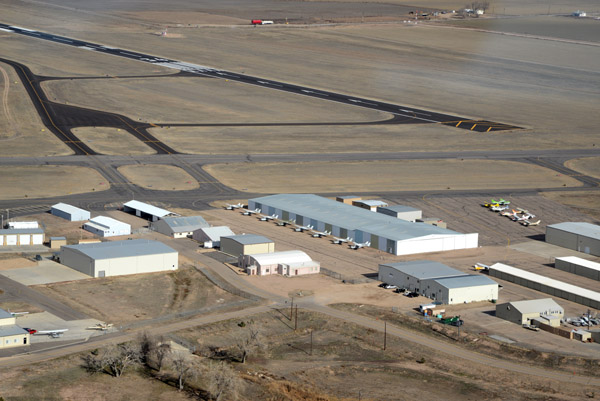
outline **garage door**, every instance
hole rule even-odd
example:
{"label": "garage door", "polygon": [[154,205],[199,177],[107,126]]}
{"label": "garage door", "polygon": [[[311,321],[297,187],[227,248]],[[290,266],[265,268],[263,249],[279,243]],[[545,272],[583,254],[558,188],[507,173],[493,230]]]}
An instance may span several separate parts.
{"label": "garage door", "polygon": [[31,235],[27,234],[23,234],[19,235],[19,244],[22,245],[30,245],[31,243]]}
{"label": "garage door", "polygon": [[35,234],[31,237],[33,237],[33,245],[42,245],[43,243],[43,235],[41,234]]}
{"label": "garage door", "polygon": [[17,235],[7,235],[6,238],[6,245],[16,245],[17,243]]}

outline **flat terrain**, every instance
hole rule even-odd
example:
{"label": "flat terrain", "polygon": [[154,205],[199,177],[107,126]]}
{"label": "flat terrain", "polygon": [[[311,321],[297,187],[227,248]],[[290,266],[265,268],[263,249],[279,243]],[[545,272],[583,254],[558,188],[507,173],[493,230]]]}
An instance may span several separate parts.
{"label": "flat terrain", "polygon": [[96,170],[84,167],[47,165],[37,166],[3,166],[3,172],[0,176],[0,188],[4,189],[0,193],[0,199],[15,199],[58,196],[62,195],[92,192],[97,189],[107,189],[109,186],[105,179]]}
{"label": "flat terrain", "polygon": [[83,127],[72,130],[84,143],[97,152],[102,154],[119,155],[131,155],[154,154],[153,150],[132,136],[126,131],[119,128],[103,127]]}
{"label": "flat terrain", "polygon": [[[350,162],[272,163],[254,163],[250,166],[239,164],[209,165],[204,167],[210,174],[221,182],[236,189],[255,193],[360,192],[385,191],[419,191],[453,189],[477,189],[486,190],[504,188],[530,188],[533,181],[540,187],[553,187],[580,186],[579,182],[570,177],[558,175],[553,171],[536,165],[504,161],[474,160],[416,160],[369,162]],[[429,177],[425,182],[422,177]],[[265,172],[269,178],[265,179]]]}
{"label": "flat terrain", "polygon": [[589,157],[591,158],[586,158],[570,160],[564,164],[569,168],[582,173],[591,177],[600,178],[600,157]]}
{"label": "flat terrain", "polygon": [[150,189],[163,190],[189,190],[198,188],[199,186],[195,179],[182,169],[178,167],[166,165],[129,165],[119,168],[119,171],[129,180],[139,186]]}

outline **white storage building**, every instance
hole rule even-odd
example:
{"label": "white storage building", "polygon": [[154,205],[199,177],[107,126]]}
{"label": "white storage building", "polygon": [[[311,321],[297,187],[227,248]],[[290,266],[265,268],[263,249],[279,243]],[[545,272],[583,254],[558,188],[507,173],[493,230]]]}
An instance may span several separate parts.
{"label": "white storage building", "polygon": [[498,296],[498,284],[486,276],[478,275],[470,275],[438,262],[423,260],[392,263],[379,265],[379,272],[378,276],[380,281],[413,291],[444,304],[455,304],[496,300]]}
{"label": "white storage building", "polygon": [[39,228],[32,228],[30,229],[0,229],[0,246],[20,246],[39,245],[43,245],[44,239],[44,231]]}
{"label": "white storage building", "polygon": [[489,275],[495,277],[546,293],[556,297],[562,298],[596,309],[600,309],[600,293],[547,277],[543,276],[500,263],[497,263],[489,267]]}
{"label": "white storage building", "polygon": [[566,257],[559,257],[555,258],[555,267],[560,270],[561,270],[598,281],[600,281],[600,263],[598,263],[584,259],[573,256]]}
{"label": "white storage building", "polygon": [[583,222],[566,222],[546,226],[546,243],[548,243],[591,255],[600,256],[600,226],[594,224]]}
{"label": "white storage building", "polygon": [[60,262],[73,269],[93,277],[103,277],[164,271],[174,270],[178,269],[178,252],[161,242],[141,239],[129,240],[62,246],[60,253]]}
{"label": "white storage building", "polygon": [[319,273],[320,269],[320,264],[312,259],[305,252],[297,250],[288,251],[245,255],[240,257],[239,267],[244,268],[249,275],[264,275],[279,274],[288,276],[292,276]]}
{"label": "white storage building", "polygon": [[376,211],[376,209],[380,207],[385,207],[389,205],[385,202],[380,200],[354,200],[356,201],[352,201],[352,205],[358,207],[368,210],[372,211]]}
{"label": "white storage building", "polygon": [[250,199],[248,205],[249,209],[261,209],[265,215],[279,215],[283,221],[295,220],[297,225],[312,225],[316,231],[330,231],[333,236],[341,238],[351,237],[355,242],[363,243],[369,241],[370,247],[397,255],[403,255],[461,249],[478,247],[478,233],[464,234],[434,226],[409,222],[379,213],[375,213],[322,197],[310,194],[280,194]]}
{"label": "white storage building", "polygon": [[200,228],[194,231],[192,238],[195,240],[204,244],[210,242],[212,247],[220,247],[221,237],[230,236],[234,236],[235,234],[229,227],[225,226],[218,226],[214,227],[210,227]]}
{"label": "white storage building", "polygon": [[198,229],[208,227],[210,226],[202,216],[188,216],[186,217],[164,217],[155,222],[150,225],[151,229],[173,238],[184,238],[191,237],[194,231]]}
{"label": "white storage building", "polygon": [[11,221],[7,223],[9,229],[35,229],[39,228],[39,225],[37,221]]}
{"label": "white storage building", "polygon": [[109,237],[114,236],[127,235],[131,234],[131,226],[125,223],[106,216],[98,216],[93,218],[88,222],[83,225],[84,229],[97,235],[101,237]]}
{"label": "white storage building", "polygon": [[145,219],[154,222],[161,218],[169,216],[173,216],[177,215],[177,214],[161,208],[142,202],[136,200],[132,200],[123,204],[123,211],[134,214],[137,216]]}
{"label": "white storage building", "polygon": [[63,203],[59,203],[51,206],[51,214],[62,218],[71,221],[85,221],[90,219],[90,212],[86,210],[78,208],[74,206]]}

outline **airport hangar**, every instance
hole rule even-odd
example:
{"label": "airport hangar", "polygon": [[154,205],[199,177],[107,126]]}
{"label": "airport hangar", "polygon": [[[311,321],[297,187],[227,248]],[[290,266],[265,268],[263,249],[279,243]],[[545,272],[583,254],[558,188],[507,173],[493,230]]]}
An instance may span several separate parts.
{"label": "airport hangar", "polygon": [[175,270],[178,268],[178,252],[164,244],[157,241],[138,239],[129,240],[62,246],[60,253],[60,262],[73,269],[93,277],[103,277],[132,274],[146,273]]}
{"label": "airport hangar", "polygon": [[248,200],[248,209],[261,209],[263,214],[281,216],[282,220],[294,220],[299,225],[312,225],[315,230],[331,232],[334,236],[343,238],[350,237],[354,242],[361,243],[370,241],[370,247],[396,255],[406,255],[411,254],[473,248],[478,246],[478,233],[464,234],[426,224],[409,222],[393,217],[363,209],[312,194],[277,194]]}
{"label": "airport hangar", "polygon": [[51,214],[62,218],[71,221],[85,221],[90,219],[90,212],[86,210],[81,209],[74,206],[63,203],[59,203],[51,206]]}
{"label": "airport hangar", "polygon": [[582,222],[564,222],[559,224],[548,225],[546,228],[546,235],[545,240],[548,243],[591,255],[600,256],[600,226],[593,224]]}
{"label": "airport hangar", "polygon": [[194,231],[201,228],[205,228],[210,226],[202,216],[189,216],[187,217],[164,217],[155,222],[150,223],[150,229],[158,232],[173,238],[183,238],[192,237]]}

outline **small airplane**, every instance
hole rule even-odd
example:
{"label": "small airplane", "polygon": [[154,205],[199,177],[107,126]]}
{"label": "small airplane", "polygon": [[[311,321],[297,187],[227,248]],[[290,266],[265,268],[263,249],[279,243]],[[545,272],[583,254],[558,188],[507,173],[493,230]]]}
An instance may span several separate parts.
{"label": "small airplane", "polygon": [[497,206],[493,206],[489,209],[495,212],[500,212],[508,209],[510,207],[507,205],[501,205]]}
{"label": "small airplane", "polygon": [[32,334],[37,335],[48,335],[53,338],[58,338],[62,336],[68,329],[58,329],[54,330],[47,330],[37,331],[33,333],[29,332]]}
{"label": "small airplane", "polygon": [[281,220],[277,222],[277,225],[280,226],[286,226],[290,224],[294,224],[295,223],[295,219],[291,220]]}
{"label": "small airplane", "polygon": [[244,205],[241,203],[237,203],[239,204],[228,204],[225,207],[226,210],[232,210],[236,209],[243,208]]}
{"label": "small airplane", "polygon": [[316,231],[312,230],[313,234],[312,235],[313,238],[318,238],[325,237],[331,234],[331,232],[330,231],[326,231],[320,232],[322,231]]}
{"label": "small airplane", "polygon": [[315,227],[309,225],[307,226],[303,226],[295,225],[294,231],[298,232],[302,232],[310,230],[311,230]]}
{"label": "small airplane", "polygon": [[108,323],[105,322],[101,323],[97,323],[96,325],[88,327],[87,330],[97,330],[106,331],[114,326],[112,323]]}
{"label": "small airplane", "polygon": [[339,238],[335,237],[331,240],[333,244],[337,244],[342,245],[340,244],[346,243],[350,241],[351,241],[350,237],[345,238]]}
{"label": "small airplane", "polygon": [[481,206],[483,206],[487,208],[489,208],[501,206],[500,204],[496,203],[485,203]]}
{"label": "small airplane", "polygon": [[11,314],[12,317],[17,317],[17,316],[29,314],[29,312],[11,312],[9,308],[8,312]]}
{"label": "small airplane", "polygon": [[489,266],[479,262],[478,262],[473,265],[474,269],[474,270],[478,271],[485,270],[485,271],[489,270]]}
{"label": "small airplane", "polygon": [[490,203],[495,204],[504,205],[508,205],[512,202],[508,201],[507,201],[501,198],[500,200],[496,201],[493,199],[491,199]]}
{"label": "small airplane", "polygon": [[248,216],[252,215],[253,214],[257,214],[261,212],[261,209],[257,209],[259,208],[252,210],[246,210],[242,212],[243,215]]}
{"label": "small airplane", "polygon": [[368,241],[364,243],[358,243],[354,242],[353,244],[349,245],[349,248],[355,250],[361,249],[361,248],[366,246],[367,247],[371,245],[371,243],[372,242]]}
{"label": "small airplane", "polygon": [[519,212],[514,210],[510,211],[506,211],[499,214],[510,218],[517,215]]}
{"label": "small airplane", "polygon": [[536,226],[540,224],[541,220],[539,220],[535,222],[531,222],[528,220],[521,220],[523,221],[519,221],[519,223],[526,227],[529,226]]}
{"label": "small airplane", "polygon": [[270,216],[266,215],[259,218],[260,221],[266,221],[279,219],[277,218],[280,216],[276,215],[272,215]]}
{"label": "small airplane", "polygon": [[519,215],[516,215],[511,218],[512,221],[519,221],[519,222],[523,221],[528,220],[535,217],[535,215],[529,213],[525,213],[521,212],[523,214]]}

